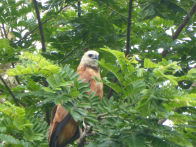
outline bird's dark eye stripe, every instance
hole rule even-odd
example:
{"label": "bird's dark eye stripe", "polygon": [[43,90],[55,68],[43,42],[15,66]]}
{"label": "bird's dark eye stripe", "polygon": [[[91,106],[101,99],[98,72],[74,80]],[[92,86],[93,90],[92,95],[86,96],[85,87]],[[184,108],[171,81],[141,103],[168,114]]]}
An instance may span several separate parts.
{"label": "bird's dark eye stripe", "polygon": [[87,55],[90,57],[91,57],[94,55],[92,54]]}

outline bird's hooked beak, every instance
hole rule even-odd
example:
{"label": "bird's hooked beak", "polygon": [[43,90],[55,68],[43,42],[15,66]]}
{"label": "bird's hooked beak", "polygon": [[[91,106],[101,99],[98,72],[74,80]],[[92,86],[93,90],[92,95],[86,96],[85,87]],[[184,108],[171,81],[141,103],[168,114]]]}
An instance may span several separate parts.
{"label": "bird's hooked beak", "polygon": [[98,60],[99,56],[97,55],[95,55],[91,58],[94,59]]}
{"label": "bird's hooked beak", "polygon": [[92,54],[87,55],[92,59],[98,60],[99,55],[93,54]]}

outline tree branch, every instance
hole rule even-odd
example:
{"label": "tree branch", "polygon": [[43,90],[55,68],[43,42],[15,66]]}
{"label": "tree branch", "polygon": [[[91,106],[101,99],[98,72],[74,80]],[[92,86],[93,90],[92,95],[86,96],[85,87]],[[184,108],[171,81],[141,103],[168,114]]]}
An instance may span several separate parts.
{"label": "tree branch", "polygon": [[[45,117],[46,121],[49,127],[50,123],[50,109],[48,108],[46,108]],[[47,87],[49,86],[48,82],[47,82],[45,77],[42,77],[43,83],[44,86]]]}
{"label": "tree branch", "polygon": [[[114,91],[112,90],[114,89],[110,88],[108,93],[106,97],[109,99],[112,95]],[[118,79],[115,77],[114,78],[112,82],[115,83],[116,83]]]}
{"label": "tree branch", "polygon": [[84,147],[85,142],[86,140],[87,132],[86,127],[82,133],[81,133],[78,143],[77,147]]}
{"label": "tree branch", "polygon": [[[18,84],[21,85],[21,84],[19,80],[18,76],[15,76],[15,78]],[[14,63],[11,63],[13,68],[15,67]]]}
{"label": "tree branch", "polygon": [[99,114],[97,117],[98,121],[101,117],[106,116],[108,115],[108,113],[101,113],[103,114]]}
{"label": "tree branch", "polygon": [[[32,30],[29,32],[23,37],[18,41],[15,43],[18,44],[19,43],[26,38],[35,31],[39,28],[39,25],[37,26]],[[53,18],[51,17],[45,20],[46,21],[41,22],[42,25],[46,23]],[[67,7],[69,5],[65,5],[67,6],[61,8],[55,15],[55,16],[59,14],[57,13],[60,13],[63,9]]]}
{"label": "tree branch", "polygon": [[78,3],[78,17],[81,17],[81,1],[79,0]]}
{"label": "tree branch", "polygon": [[12,97],[15,102],[18,107],[19,105],[18,101],[13,93],[7,84],[1,76],[0,77],[0,78],[3,83]]}
{"label": "tree branch", "polygon": [[[19,85],[21,84],[20,81],[19,81],[18,76],[15,76],[15,78]],[[7,39],[8,39],[8,36],[7,35],[4,36],[4,35],[2,34],[2,38],[4,38],[4,37]],[[2,23],[3,27],[2,27],[4,31],[6,31],[3,24]],[[14,63],[11,63],[13,68],[14,68]],[[1,30],[1,33],[2,33],[2,30]],[[5,33],[6,34],[6,33]]]}
{"label": "tree branch", "polygon": [[70,52],[65,55],[61,61],[58,62],[61,63],[65,61],[75,50],[76,49],[72,49]]}
{"label": "tree branch", "polygon": [[41,39],[42,48],[42,52],[46,52],[45,41],[44,34],[41,21],[40,16],[39,9],[38,8],[37,1],[35,0],[33,0],[34,5],[37,17],[39,28]]}
{"label": "tree branch", "polygon": [[[133,0],[130,0],[129,3],[129,7],[128,18],[127,33],[127,37],[126,52],[125,54],[126,56],[129,55],[130,51],[130,37],[131,23],[132,10]],[[113,94],[113,90],[114,89],[110,88],[108,93],[106,97],[109,99],[112,95]],[[117,78],[115,77],[113,80],[113,82],[117,82]]]}
{"label": "tree branch", "polygon": [[[38,23],[39,27],[38,25],[39,29],[41,38],[42,48],[42,53],[45,53],[46,52],[45,41],[44,34],[42,26],[42,21],[41,23],[40,15],[38,7],[37,2],[36,0],[33,0],[34,5],[37,17]],[[50,117],[49,113],[50,115],[50,110],[47,108],[45,115],[46,115],[46,120],[49,126],[50,122]],[[43,85],[47,87],[48,87],[48,83],[44,77],[42,79],[44,84]],[[62,7],[58,13],[64,8]]]}
{"label": "tree branch", "polygon": [[186,25],[196,11],[196,2],[194,5],[187,16],[185,17],[183,22],[178,28],[175,32],[173,36],[172,37],[173,40],[177,39],[177,38],[181,32],[182,30]]}
{"label": "tree branch", "polygon": [[[119,15],[125,20],[127,20],[127,17],[122,14],[119,12],[115,10],[111,7],[106,4],[108,9],[112,10],[113,12],[118,14]],[[98,1],[100,2],[105,4],[105,2],[103,1]]]}
{"label": "tree branch", "polygon": [[92,127],[93,128],[92,126],[87,126],[84,122],[83,120],[83,125],[84,129],[85,130],[81,131],[80,135],[81,133],[79,140],[78,138],[78,142],[77,147],[84,147],[86,142],[86,137],[92,135],[93,135]]}
{"label": "tree branch", "polygon": [[2,25],[2,26],[5,38],[8,38],[4,24],[3,22]]}
{"label": "tree branch", "polygon": [[46,114],[45,118],[46,116],[46,121],[49,127],[50,123],[50,112],[48,107],[46,110],[45,116]]}
{"label": "tree branch", "polygon": [[0,31],[2,38],[6,38],[4,36],[3,30],[2,32],[3,27],[0,26]]}
{"label": "tree branch", "polygon": [[[32,30],[26,34],[26,35],[16,42],[17,45],[19,43],[26,38],[35,31],[39,28],[39,25],[37,26]],[[43,23],[42,21],[42,25],[49,21],[51,19],[46,19]]]}
{"label": "tree branch", "polygon": [[104,117],[100,117],[100,119],[107,119],[114,118],[118,118],[118,116],[102,116]]}
{"label": "tree branch", "polygon": [[129,2],[129,6],[128,19],[127,32],[127,38],[126,51],[126,55],[129,55],[130,51],[130,37],[131,23],[132,10],[132,6],[133,0],[130,0]]}
{"label": "tree branch", "polygon": [[[177,39],[179,35],[188,22],[196,11],[196,2],[194,5],[187,16],[185,17],[183,23],[181,24],[180,25],[177,29],[172,36],[172,40],[173,40]],[[165,58],[169,52],[168,50],[164,50],[162,53],[162,57]]]}

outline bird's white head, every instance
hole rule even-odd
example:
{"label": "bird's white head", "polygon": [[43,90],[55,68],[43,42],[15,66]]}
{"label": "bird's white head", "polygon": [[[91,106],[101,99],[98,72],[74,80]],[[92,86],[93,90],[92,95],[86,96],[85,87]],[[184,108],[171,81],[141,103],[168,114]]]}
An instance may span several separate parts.
{"label": "bird's white head", "polygon": [[82,58],[80,64],[84,64],[89,66],[96,67],[98,66],[98,61],[99,53],[95,51],[91,50],[86,52],[85,53]]}

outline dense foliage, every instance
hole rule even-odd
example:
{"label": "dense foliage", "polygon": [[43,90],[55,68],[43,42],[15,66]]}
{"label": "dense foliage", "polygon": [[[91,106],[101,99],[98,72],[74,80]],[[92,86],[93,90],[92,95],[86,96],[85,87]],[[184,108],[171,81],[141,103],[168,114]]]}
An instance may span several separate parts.
{"label": "dense foliage", "polygon": [[[92,127],[92,132],[85,137],[85,146],[106,146],[155,147],[159,146],[190,147],[196,146],[196,87],[194,82],[196,78],[196,68],[193,68],[196,58],[195,42],[196,16],[192,16],[183,29],[177,39],[171,39],[175,31],[192,8],[195,4],[196,0],[133,0],[131,23],[131,45],[130,54],[126,55],[127,24],[129,5],[128,0],[48,0],[37,3],[41,16],[43,30],[38,26],[35,0],[1,0],[0,5],[0,100],[0,146],[26,146],[48,146],[47,139],[47,134],[51,111],[55,104],[62,104],[72,115],[75,119],[85,123]],[[100,60],[99,65],[104,85],[104,97],[102,101],[92,93],[88,95],[88,84],[78,80],[76,69],[83,53],[88,50],[97,50],[100,54]],[[43,50],[44,43],[47,51]],[[77,146],[76,142],[71,146]]]}

